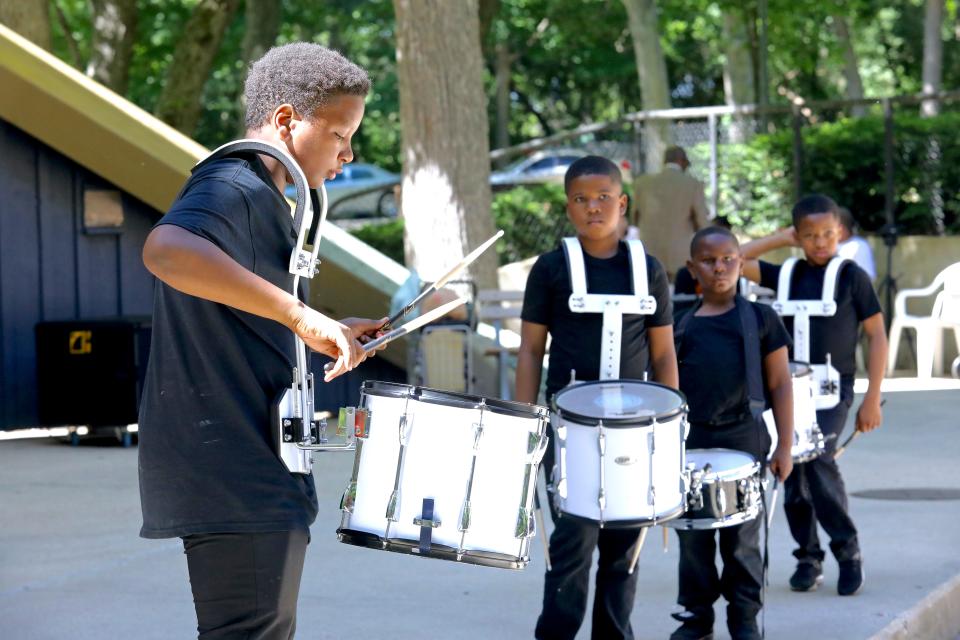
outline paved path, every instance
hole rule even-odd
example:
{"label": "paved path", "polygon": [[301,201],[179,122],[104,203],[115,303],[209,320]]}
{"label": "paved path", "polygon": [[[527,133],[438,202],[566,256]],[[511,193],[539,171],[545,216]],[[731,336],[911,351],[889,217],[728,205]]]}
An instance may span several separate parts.
{"label": "paved path", "polygon": [[[135,450],[93,441],[75,449],[49,439],[0,441],[0,639],[13,640],[133,638],[144,640],[194,637],[195,624],[185,562],[178,541],[146,541],[136,537],[140,522]],[[531,637],[541,598],[543,562],[539,538],[529,567],[523,571],[508,571],[410,557],[339,544],[333,533],[339,520],[338,501],[353,460],[350,454],[319,455],[317,479],[322,510],[314,527],[301,594],[298,638],[391,639],[502,639]],[[960,501],[886,501],[851,497],[851,509],[861,530],[867,580],[863,593],[850,599],[835,595],[836,562],[827,561],[825,585],[816,593],[794,594],[785,585],[793,567],[786,521],[778,508],[771,536],[771,567],[766,624],[769,639],[846,640],[868,638],[960,571]],[[887,394],[884,429],[856,441],[842,460],[849,491],[907,487],[960,489],[960,391],[935,391]],[[677,546],[673,537],[668,553],[662,552],[660,531],[654,529],[640,558],[640,579],[633,620],[638,639],[665,638],[676,624],[668,617],[676,595]],[[727,638],[723,623],[723,606],[718,604],[718,638]],[[589,638],[588,623],[577,638]]]}

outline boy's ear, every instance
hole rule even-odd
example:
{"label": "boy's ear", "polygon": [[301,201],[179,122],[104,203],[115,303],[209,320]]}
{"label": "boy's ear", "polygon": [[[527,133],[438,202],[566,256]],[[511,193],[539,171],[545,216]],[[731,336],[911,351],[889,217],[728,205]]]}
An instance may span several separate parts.
{"label": "boy's ear", "polygon": [[698,282],[697,276],[694,267],[692,260],[688,259],[686,262],[686,267],[691,276],[694,280]]}
{"label": "boy's ear", "polygon": [[296,117],[296,113],[292,105],[285,103],[277,107],[272,114],[271,123],[276,131],[277,131],[282,139],[289,135],[292,128],[292,124]]}

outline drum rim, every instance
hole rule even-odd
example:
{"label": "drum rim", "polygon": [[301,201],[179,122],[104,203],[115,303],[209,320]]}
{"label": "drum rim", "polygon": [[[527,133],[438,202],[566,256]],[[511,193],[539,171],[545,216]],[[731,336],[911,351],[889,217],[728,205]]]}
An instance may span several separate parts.
{"label": "drum rim", "polygon": [[[614,427],[643,426],[649,426],[656,422],[661,423],[670,421],[687,411],[687,401],[685,395],[679,390],[657,382],[632,379],[616,379],[612,380],[600,380],[579,382],[556,392],[550,400],[550,409],[562,419],[566,419],[584,426],[597,426],[602,422],[604,426]],[[557,406],[557,397],[561,395],[568,390],[585,386],[616,383],[638,383],[662,388],[677,395],[681,402],[678,407],[670,411],[651,416],[639,417],[605,418],[584,415],[573,411],[565,411]]]}
{"label": "drum rim", "polygon": [[[403,383],[366,380],[361,384],[361,394],[383,397],[399,398],[408,397],[427,404],[473,409],[483,408],[497,414],[532,419],[546,418],[549,410],[544,406],[494,398],[488,398],[478,395],[447,391],[418,385],[411,385]],[[389,391],[389,387],[397,388],[395,392]]]}
{"label": "drum rim", "polygon": [[[747,457],[753,461],[750,467],[751,471],[745,475],[740,475],[741,471],[746,465],[733,469],[722,471],[712,470],[710,474],[703,476],[703,482],[708,482],[712,479],[723,481],[734,481],[748,478],[758,473],[760,469],[760,462],[752,455],[744,451],[727,448],[698,448],[685,450],[685,459],[689,462],[689,455],[694,452],[701,451],[706,451],[732,453]],[[736,472],[738,475],[729,475]]]}

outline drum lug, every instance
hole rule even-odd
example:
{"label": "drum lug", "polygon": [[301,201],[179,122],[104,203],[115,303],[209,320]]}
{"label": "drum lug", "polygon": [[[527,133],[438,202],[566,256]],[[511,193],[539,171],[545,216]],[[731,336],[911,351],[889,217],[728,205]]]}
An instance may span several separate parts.
{"label": "drum lug", "polygon": [[399,494],[399,490],[396,489],[391,492],[386,511],[385,516],[388,521],[394,522],[398,522]]}
{"label": "drum lug", "polygon": [[535,533],[535,520],[532,509],[521,506],[519,510],[515,532],[515,537],[519,539],[532,537]]}
{"label": "drum lug", "polygon": [[348,513],[352,513],[354,508],[357,490],[357,485],[356,481],[351,481],[349,484],[342,497],[341,504],[341,510]]}
{"label": "drum lug", "polygon": [[461,532],[467,532],[471,525],[471,516],[472,506],[470,500],[466,499],[464,502],[462,507],[460,521],[457,529]]}

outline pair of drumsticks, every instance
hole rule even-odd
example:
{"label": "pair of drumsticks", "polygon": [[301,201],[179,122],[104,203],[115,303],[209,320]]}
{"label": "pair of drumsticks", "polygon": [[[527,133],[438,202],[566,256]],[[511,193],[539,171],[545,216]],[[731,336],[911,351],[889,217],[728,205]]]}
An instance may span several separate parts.
{"label": "pair of drumsticks", "polygon": [[[473,262],[500,238],[504,235],[504,231],[500,230],[485,242],[471,252],[392,316],[378,329],[378,333],[385,332],[363,345],[364,352],[369,352],[411,332],[444,316],[467,302],[467,298],[462,296],[425,313],[399,327],[393,326],[421,303],[427,296],[443,287]],[[327,363],[324,368],[325,372],[331,370],[334,363]]]}

